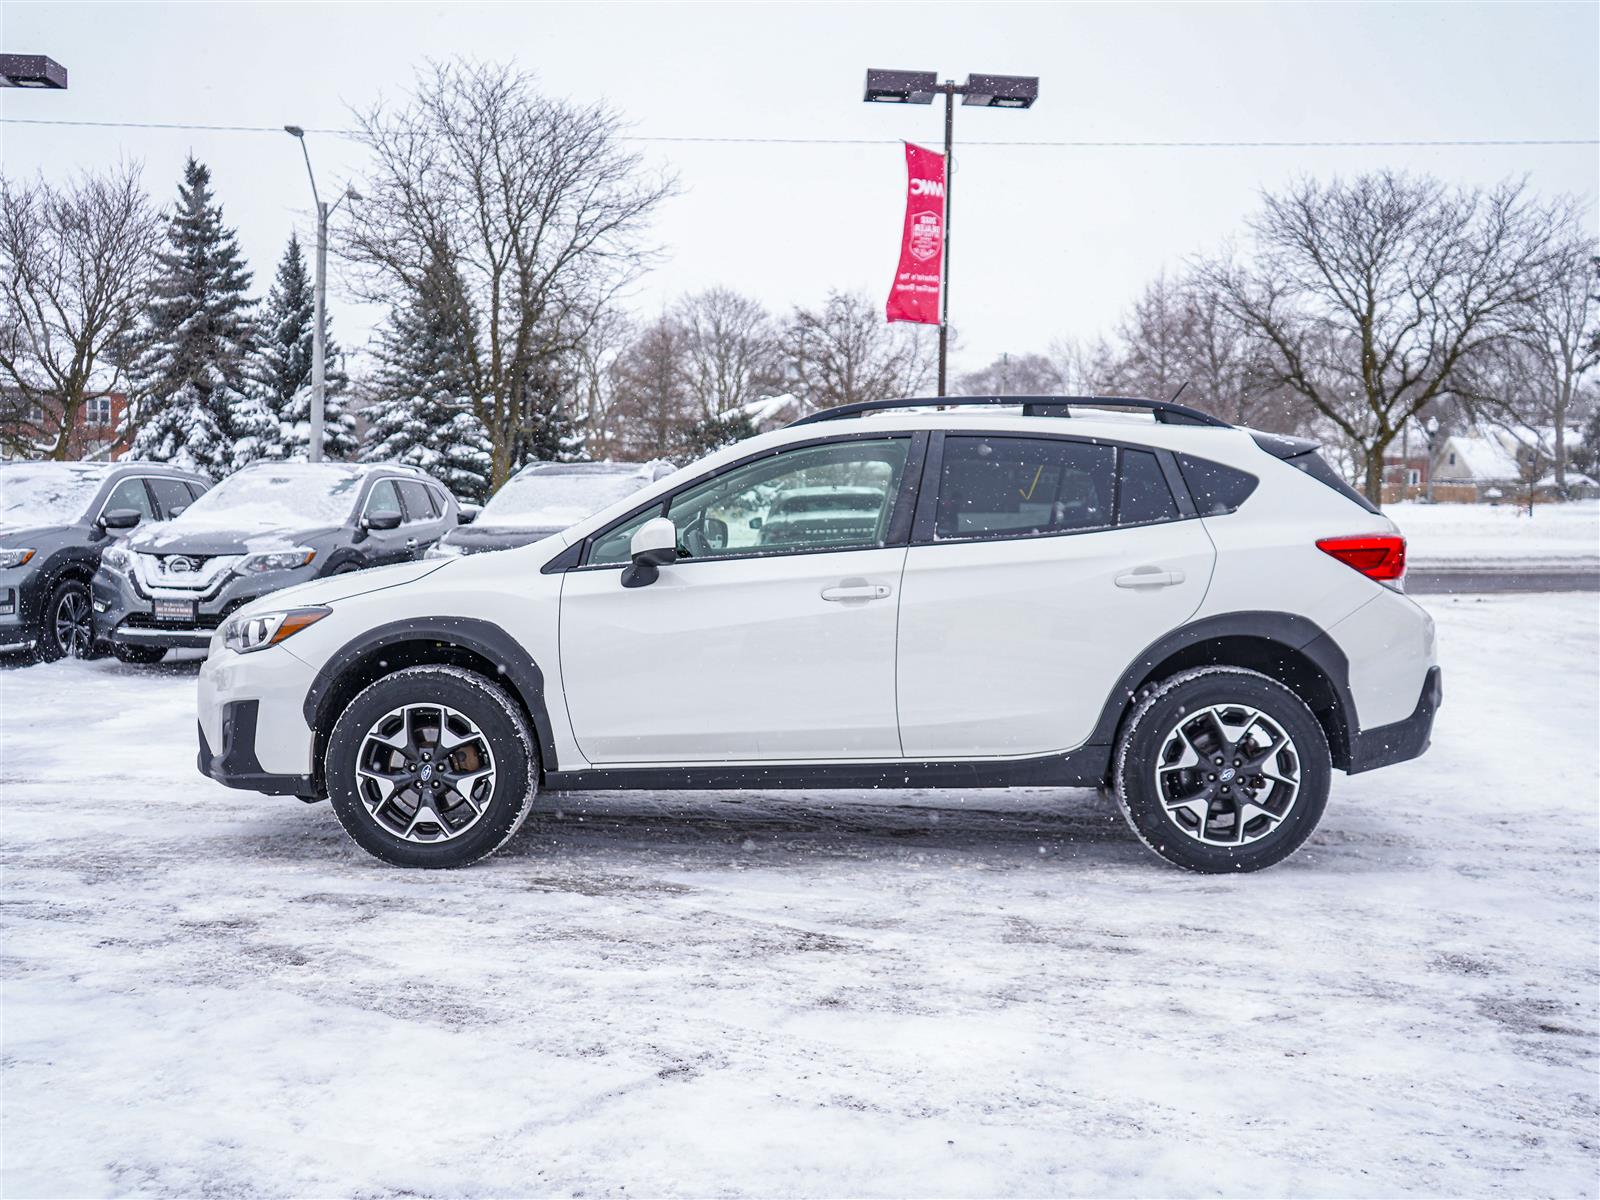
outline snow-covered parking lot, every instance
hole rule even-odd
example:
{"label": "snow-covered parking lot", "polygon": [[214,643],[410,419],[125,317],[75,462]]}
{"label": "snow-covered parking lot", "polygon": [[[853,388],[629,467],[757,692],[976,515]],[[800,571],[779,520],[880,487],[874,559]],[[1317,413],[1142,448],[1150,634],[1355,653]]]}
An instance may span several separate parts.
{"label": "snow-covered parking lot", "polygon": [[193,662],[140,670],[105,661],[0,670],[4,788],[3,1187],[5,1196],[248,1195],[1594,1195],[1600,1166],[1596,601],[1577,594],[1428,598],[1440,624],[1446,700],[1428,757],[1336,784],[1322,829],[1295,859],[1260,876],[1205,879],[1165,868],[1091,792],[551,796],[505,852],[469,872],[427,874],[386,869],[347,842],[327,808],[227,791],[194,773]]}

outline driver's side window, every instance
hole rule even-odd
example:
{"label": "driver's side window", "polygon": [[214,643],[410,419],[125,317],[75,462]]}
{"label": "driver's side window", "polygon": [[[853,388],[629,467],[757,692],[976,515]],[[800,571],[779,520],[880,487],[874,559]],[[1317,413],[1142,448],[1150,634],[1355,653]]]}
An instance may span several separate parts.
{"label": "driver's side window", "polygon": [[[679,493],[668,502],[666,514],[677,527],[679,556],[688,559],[883,546],[909,451],[909,438],[851,439],[792,450],[740,466]],[[628,562],[631,536],[648,519],[662,514],[658,505],[598,535],[590,548],[588,565],[615,565]]]}

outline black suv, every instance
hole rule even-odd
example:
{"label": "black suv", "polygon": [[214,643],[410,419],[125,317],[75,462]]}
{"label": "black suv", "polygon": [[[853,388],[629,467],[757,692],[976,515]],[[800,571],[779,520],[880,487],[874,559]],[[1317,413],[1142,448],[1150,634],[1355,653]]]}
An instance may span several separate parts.
{"label": "black suv", "polygon": [[0,651],[29,650],[46,662],[68,655],[88,657],[95,648],[90,612],[90,583],[104,552],[142,521],[173,519],[209,488],[209,482],[201,476],[161,465],[145,463],[0,462]]}
{"label": "black suv", "polygon": [[419,558],[460,519],[457,501],[441,484],[417,469],[403,466],[261,461],[230,475],[174,521],[141,530],[103,557],[93,581],[94,630],[126,661],[156,662],[170,647],[204,648],[228,613],[259,596],[312,579]]}

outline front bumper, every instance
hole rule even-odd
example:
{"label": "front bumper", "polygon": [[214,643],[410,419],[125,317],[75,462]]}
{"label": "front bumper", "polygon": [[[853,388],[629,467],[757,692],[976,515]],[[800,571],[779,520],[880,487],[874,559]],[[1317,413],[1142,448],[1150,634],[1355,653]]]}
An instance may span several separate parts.
{"label": "front bumper", "polygon": [[[268,572],[257,575],[228,575],[205,591],[160,588],[147,591],[136,579],[120,570],[104,567],[95,575],[91,589],[96,637],[117,644],[148,647],[205,649],[213,634],[233,611],[262,596],[310,580],[317,574],[313,568]],[[196,616],[192,622],[162,620],[153,616],[154,600],[158,599],[195,601]]]}
{"label": "front bumper", "polygon": [[259,700],[233,701],[222,706],[220,748],[214,752],[209,744],[203,723],[197,723],[199,750],[197,765],[201,773],[229,787],[254,791],[269,795],[292,795],[307,799],[318,798],[314,782],[310,775],[283,774],[265,771],[256,753]]}
{"label": "front bumper", "polygon": [[0,652],[32,647],[38,639],[41,623],[41,611],[46,602],[41,584],[44,572],[32,563],[19,567],[0,570]]}
{"label": "front bumper", "polygon": [[305,697],[317,673],[282,645],[241,655],[220,647],[202,664],[197,683],[197,711],[200,749],[198,766],[202,773],[226,785],[278,795],[314,796],[313,735],[304,713]]}
{"label": "front bumper", "polygon": [[1422,691],[1412,715],[1400,721],[1353,734],[1351,738],[1349,774],[1372,770],[1419,757],[1429,748],[1433,723],[1437,712],[1442,703],[1442,673],[1437,665],[1428,670]]}

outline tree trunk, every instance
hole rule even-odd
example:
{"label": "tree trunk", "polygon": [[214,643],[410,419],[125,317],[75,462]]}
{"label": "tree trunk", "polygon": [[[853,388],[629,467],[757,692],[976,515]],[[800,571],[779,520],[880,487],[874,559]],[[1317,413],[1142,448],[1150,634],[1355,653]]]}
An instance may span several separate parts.
{"label": "tree trunk", "polygon": [[1365,447],[1365,495],[1376,505],[1382,507],[1382,489],[1385,451],[1389,442],[1384,441]]}
{"label": "tree trunk", "polygon": [[1572,393],[1572,382],[1570,374],[1562,379],[1553,413],[1554,423],[1554,476],[1557,494],[1563,500],[1567,499],[1566,470],[1565,426]]}

